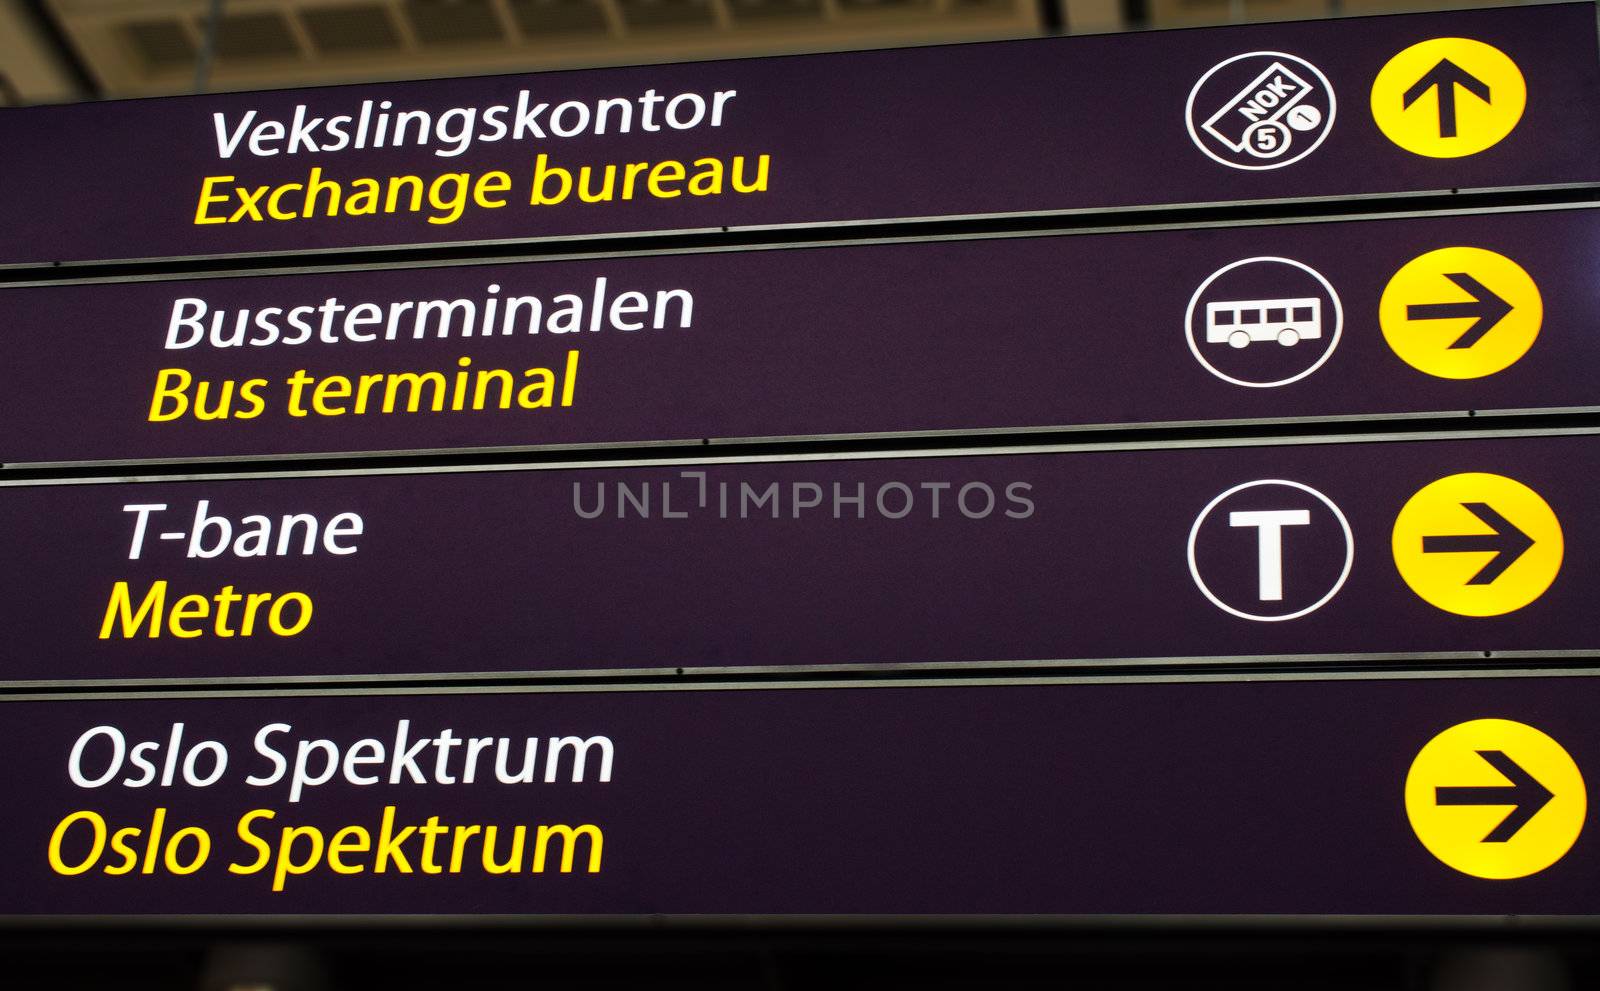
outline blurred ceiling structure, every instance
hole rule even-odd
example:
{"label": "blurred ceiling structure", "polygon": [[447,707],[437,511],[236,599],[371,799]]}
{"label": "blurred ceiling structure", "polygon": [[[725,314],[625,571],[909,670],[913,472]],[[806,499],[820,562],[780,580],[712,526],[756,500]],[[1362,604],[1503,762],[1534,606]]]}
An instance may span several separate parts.
{"label": "blurred ceiling structure", "polygon": [[208,90],[234,90],[822,51],[1303,18],[1487,5],[1486,0],[0,0],[0,106],[194,92],[212,7],[219,9],[213,57],[202,72]]}

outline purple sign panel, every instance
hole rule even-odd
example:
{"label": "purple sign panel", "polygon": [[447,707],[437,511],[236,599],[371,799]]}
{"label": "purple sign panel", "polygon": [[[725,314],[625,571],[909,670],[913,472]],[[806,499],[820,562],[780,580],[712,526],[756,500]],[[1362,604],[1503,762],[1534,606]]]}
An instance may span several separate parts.
{"label": "purple sign panel", "polygon": [[0,291],[0,332],[8,343],[0,401],[0,462],[125,461],[328,453],[1044,428],[1069,426],[1593,407],[1600,370],[1600,286],[1591,274],[1600,212],[1564,211],[975,241],[951,241],[294,276],[16,288]]}
{"label": "purple sign panel", "polygon": [[13,484],[0,490],[7,682],[54,682],[646,670],[1051,662],[1106,658],[1373,653],[1594,650],[1599,522],[1590,516],[1600,440],[1582,435],[1234,448],[1117,451],[106,484]]}
{"label": "purple sign panel", "polygon": [[[8,755],[0,779],[11,801],[0,834],[12,854],[0,900],[5,915],[84,915],[1267,914],[1594,915],[1600,908],[1600,845],[1584,820],[1583,777],[1600,765],[1593,679],[880,687],[666,692],[5,702],[0,734]],[[1522,784],[1513,788],[1483,756],[1454,753],[1473,732]],[[1520,866],[1496,874],[1496,857]]]}
{"label": "purple sign panel", "polygon": [[182,98],[0,111],[0,147],[7,148],[6,181],[0,189],[0,265],[322,251],[375,247],[942,217],[1116,209],[1160,205],[1600,182],[1600,66],[1590,4],[1405,16]]}

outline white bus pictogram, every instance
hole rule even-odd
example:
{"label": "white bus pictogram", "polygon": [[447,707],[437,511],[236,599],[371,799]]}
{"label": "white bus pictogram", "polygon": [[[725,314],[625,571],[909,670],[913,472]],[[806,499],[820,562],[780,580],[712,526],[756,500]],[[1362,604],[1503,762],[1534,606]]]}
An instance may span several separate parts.
{"label": "white bus pictogram", "polygon": [[1226,343],[1239,350],[1255,342],[1277,341],[1281,346],[1290,347],[1304,340],[1322,338],[1321,299],[1314,297],[1299,298],[1215,301],[1206,303],[1206,343],[1211,344]]}

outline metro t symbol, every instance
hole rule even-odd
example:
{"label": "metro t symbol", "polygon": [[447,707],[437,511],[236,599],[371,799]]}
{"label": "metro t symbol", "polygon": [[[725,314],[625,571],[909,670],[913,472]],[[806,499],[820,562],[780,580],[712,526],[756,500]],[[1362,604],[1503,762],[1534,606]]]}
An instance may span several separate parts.
{"label": "metro t symbol", "polygon": [[1235,511],[1229,514],[1230,527],[1256,527],[1258,532],[1258,596],[1261,601],[1282,601],[1283,595],[1282,531],[1285,526],[1309,525],[1310,521],[1309,510]]}

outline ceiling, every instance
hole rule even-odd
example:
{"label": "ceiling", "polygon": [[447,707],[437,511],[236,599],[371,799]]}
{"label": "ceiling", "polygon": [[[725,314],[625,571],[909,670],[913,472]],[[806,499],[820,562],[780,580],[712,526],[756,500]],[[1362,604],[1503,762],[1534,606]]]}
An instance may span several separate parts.
{"label": "ceiling", "polygon": [[[1494,0],[221,0],[213,57],[203,73],[205,90],[248,89],[861,48],[1198,25],[1484,5]],[[212,0],[0,0],[0,105],[193,93]]]}

